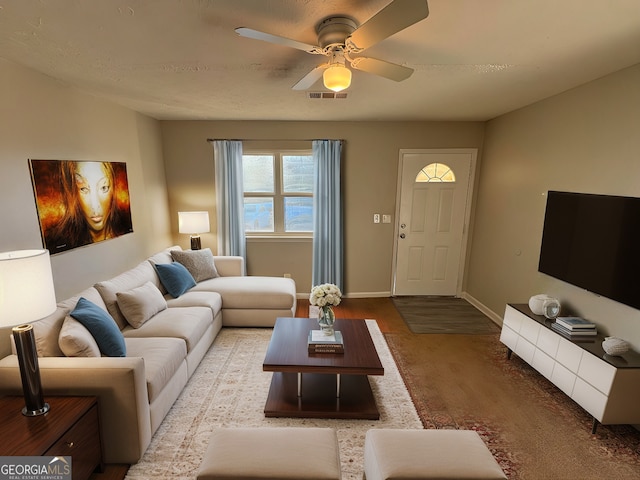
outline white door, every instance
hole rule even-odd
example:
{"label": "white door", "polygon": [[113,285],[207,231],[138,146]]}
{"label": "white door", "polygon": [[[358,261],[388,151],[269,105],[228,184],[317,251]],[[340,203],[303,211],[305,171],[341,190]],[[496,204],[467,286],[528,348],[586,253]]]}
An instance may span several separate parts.
{"label": "white door", "polygon": [[467,233],[465,226],[468,222],[472,174],[475,167],[476,149],[458,149],[454,150],[402,150],[400,154],[396,233],[394,245],[395,261],[393,295],[418,295],[455,296],[460,293]]}

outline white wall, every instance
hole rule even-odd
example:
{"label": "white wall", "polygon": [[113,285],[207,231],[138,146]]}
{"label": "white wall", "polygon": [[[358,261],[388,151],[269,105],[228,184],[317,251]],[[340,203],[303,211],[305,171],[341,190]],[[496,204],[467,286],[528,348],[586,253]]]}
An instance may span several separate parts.
{"label": "white wall", "polygon": [[467,293],[501,317],[506,303],[526,303],[531,295],[541,293],[553,294],[577,313],[596,322],[602,332],[629,340],[640,350],[640,311],[592,294],[537,272],[547,190],[558,190],[640,197],[640,64],[488,122],[480,171],[471,257],[467,277]]}
{"label": "white wall", "polygon": [[100,100],[42,74],[0,59],[0,230],[0,251],[36,248],[43,248],[27,159],[64,159],[126,162],[129,183],[134,233],[53,256],[52,264],[57,297],[63,299],[95,283],[131,267],[148,255],[169,245],[171,240],[159,122],[114,104]]}

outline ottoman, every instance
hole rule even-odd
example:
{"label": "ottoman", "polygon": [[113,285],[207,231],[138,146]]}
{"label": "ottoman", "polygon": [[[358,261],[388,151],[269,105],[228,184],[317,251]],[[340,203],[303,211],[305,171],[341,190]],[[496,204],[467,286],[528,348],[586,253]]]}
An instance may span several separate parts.
{"label": "ottoman", "polygon": [[419,479],[461,479],[504,480],[506,476],[478,434],[470,430],[428,430],[372,429],[367,432],[365,439],[364,466],[366,480]]}
{"label": "ottoman", "polygon": [[217,429],[213,432],[198,472],[198,480],[260,479],[341,480],[341,469],[336,432],[330,428],[304,428],[284,427],[282,428],[225,428]]}

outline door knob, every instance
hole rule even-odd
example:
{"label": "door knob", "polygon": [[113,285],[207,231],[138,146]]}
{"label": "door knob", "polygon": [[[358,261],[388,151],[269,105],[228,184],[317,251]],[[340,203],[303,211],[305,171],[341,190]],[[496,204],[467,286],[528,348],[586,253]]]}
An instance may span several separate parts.
{"label": "door knob", "polygon": [[403,223],[399,226],[403,229],[407,228],[406,227],[406,224],[404,223]]}
{"label": "door knob", "polygon": [[403,233],[401,233],[400,236],[401,239],[404,239],[406,235]]}

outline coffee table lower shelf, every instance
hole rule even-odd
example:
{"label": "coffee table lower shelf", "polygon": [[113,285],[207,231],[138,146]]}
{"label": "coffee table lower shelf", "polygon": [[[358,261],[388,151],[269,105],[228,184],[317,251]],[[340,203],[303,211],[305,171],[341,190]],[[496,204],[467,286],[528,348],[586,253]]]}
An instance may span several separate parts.
{"label": "coffee table lower shelf", "polygon": [[363,419],[378,420],[380,416],[367,375],[340,375],[340,396],[336,398],[336,374],[302,373],[302,395],[298,397],[298,374],[287,372],[274,372],[264,411],[266,417],[321,418],[354,419]]}

